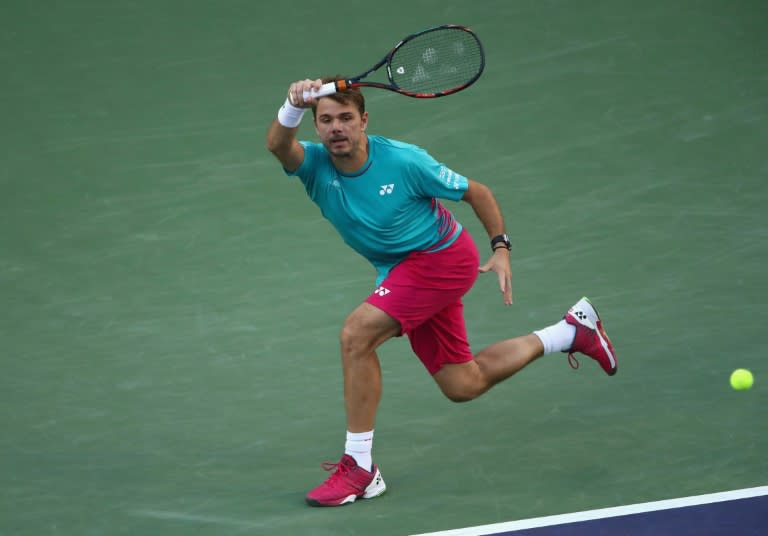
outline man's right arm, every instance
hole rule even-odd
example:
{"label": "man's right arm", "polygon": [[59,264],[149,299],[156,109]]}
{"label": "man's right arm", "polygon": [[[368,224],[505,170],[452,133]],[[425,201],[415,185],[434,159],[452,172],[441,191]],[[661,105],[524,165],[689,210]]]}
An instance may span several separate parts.
{"label": "man's right arm", "polygon": [[296,138],[299,124],[305,111],[316,102],[313,98],[304,99],[304,93],[312,89],[318,89],[322,84],[321,80],[306,80],[295,82],[289,87],[288,97],[278,113],[277,117],[272,123],[267,133],[266,144],[268,150],[274,154],[286,170],[293,172],[299,168],[304,159],[304,148]]}
{"label": "man's right arm", "polygon": [[304,148],[298,141],[296,137],[298,127],[292,128],[284,127],[276,118],[272,123],[267,134],[266,143],[267,149],[274,154],[276,158],[280,161],[283,167],[290,172],[296,171],[302,163],[304,158]]}

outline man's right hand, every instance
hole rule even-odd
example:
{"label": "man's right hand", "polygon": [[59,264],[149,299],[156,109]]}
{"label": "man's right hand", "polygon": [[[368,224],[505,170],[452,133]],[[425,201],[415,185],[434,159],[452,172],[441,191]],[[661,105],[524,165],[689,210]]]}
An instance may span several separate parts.
{"label": "man's right hand", "polygon": [[321,79],[312,80],[306,79],[301,81],[297,81],[291,84],[288,91],[288,98],[290,103],[296,107],[305,108],[309,108],[316,104],[316,99],[310,96],[306,99],[304,99],[304,92],[308,93],[312,90],[318,91],[323,84]]}

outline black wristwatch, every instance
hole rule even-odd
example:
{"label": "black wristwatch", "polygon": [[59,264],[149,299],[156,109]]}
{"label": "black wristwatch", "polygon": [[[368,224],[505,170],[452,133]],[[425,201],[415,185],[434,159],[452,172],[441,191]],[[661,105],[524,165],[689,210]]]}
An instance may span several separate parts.
{"label": "black wristwatch", "polygon": [[[495,237],[491,240],[491,247],[494,252],[498,248],[503,247],[508,250],[511,250],[511,243],[507,234],[503,234]],[[503,244],[503,246],[497,246],[497,244]]]}

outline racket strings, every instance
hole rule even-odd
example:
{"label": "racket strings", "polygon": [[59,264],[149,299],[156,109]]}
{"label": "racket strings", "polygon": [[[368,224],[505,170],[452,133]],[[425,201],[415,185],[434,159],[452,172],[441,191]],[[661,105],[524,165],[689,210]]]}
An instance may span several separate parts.
{"label": "racket strings", "polygon": [[475,79],[482,70],[484,62],[481,45],[473,34],[460,29],[446,28],[422,34],[407,42],[397,49],[390,62],[390,74],[393,83],[403,90],[419,93],[440,93],[462,87]]}

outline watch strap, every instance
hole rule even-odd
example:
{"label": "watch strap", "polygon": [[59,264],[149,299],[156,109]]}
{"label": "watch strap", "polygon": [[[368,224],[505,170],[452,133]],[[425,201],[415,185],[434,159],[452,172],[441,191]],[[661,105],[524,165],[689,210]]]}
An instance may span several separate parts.
{"label": "watch strap", "polygon": [[499,244],[503,244],[503,247],[507,249],[507,250],[511,250],[511,243],[507,234],[497,235],[491,239],[491,246],[492,250],[498,249],[497,246]]}

